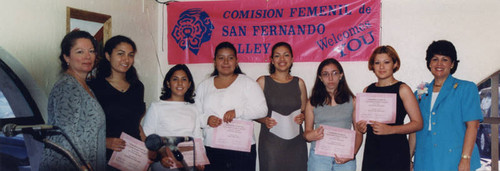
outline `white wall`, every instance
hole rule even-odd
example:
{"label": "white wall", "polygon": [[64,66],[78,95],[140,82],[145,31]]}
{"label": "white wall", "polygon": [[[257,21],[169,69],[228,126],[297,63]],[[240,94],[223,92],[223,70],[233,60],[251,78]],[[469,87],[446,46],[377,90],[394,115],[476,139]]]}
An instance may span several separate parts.
{"label": "white wall", "polygon": [[[59,67],[58,55],[60,42],[66,32],[66,6],[111,15],[112,19],[112,35],[122,34],[131,37],[136,43],[138,47],[138,53],[135,66],[137,67],[141,81],[146,85],[145,100],[148,105],[153,101],[158,100],[163,76],[171,66],[167,62],[167,44],[162,38],[166,16],[165,7],[156,3],[152,0],[53,0],[49,1],[39,0],[0,1],[0,46],[9,52],[21,62],[32,75],[42,89],[48,94],[57,78]],[[432,1],[428,0],[382,0],[381,44],[394,46],[401,58],[402,67],[396,74],[396,78],[407,83],[413,88],[422,81],[431,81],[432,77],[425,65],[425,51],[428,45],[434,40],[447,39],[453,42],[457,49],[460,62],[457,72],[453,75],[459,78],[473,81],[477,83],[494,72],[500,69],[500,43],[497,43],[500,38],[498,33],[500,13],[497,9],[500,5],[500,1],[494,0],[475,1],[455,0]],[[376,80],[375,76],[367,69],[367,62],[342,62],[350,88],[356,93],[361,92],[364,87]],[[294,63],[292,74],[304,79],[309,92],[314,82],[314,75],[317,68],[318,62]],[[241,63],[241,69],[252,78],[267,74],[268,63]],[[213,64],[190,64],[196,84],[207,77],[213,69]]]}

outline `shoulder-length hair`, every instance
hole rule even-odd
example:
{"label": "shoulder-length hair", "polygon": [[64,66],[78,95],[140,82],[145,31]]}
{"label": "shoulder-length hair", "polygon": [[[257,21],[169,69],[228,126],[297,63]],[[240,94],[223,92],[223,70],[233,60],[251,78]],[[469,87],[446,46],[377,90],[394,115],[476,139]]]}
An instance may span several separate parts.
{"label": "shoulder-length hair", "polygon": [[160,98],[161,100],[165,100],[169,99],[172,95],[172,90],[168,87],[167,83],[176,71],[181,70],[185,72],[191,84],[190,85],[184,96],[184,100],[185,102],[194,103],[194,99],[195,93],[194,95],[195,86],[192,75],[189,69],[186,65],[182,64],[177,64],[168,71],[163,81],[163,85],[161,94]]}
{"label": "shoulder-length hair", "polygon": [[311,93],[310,101],[311,105],[317,107],[317,105],[322,106],[325,104],[330,104],[332,99],[332,98],[327,91],[325,86],[320,79],[322,69],[327,65],[331,64],[335,65],[338,69],[343,75],[339,81],[338,86],[334,93],[334,97],[333,98],[337,104],[342,104],[349,101],[350,98],[354,97],[354,95],[347,84],[344,71],[342,67],[338,61],[332,58],[329,58],[322,61],[318,67],[316,76],[316,80],[312,90],[312,95]]}

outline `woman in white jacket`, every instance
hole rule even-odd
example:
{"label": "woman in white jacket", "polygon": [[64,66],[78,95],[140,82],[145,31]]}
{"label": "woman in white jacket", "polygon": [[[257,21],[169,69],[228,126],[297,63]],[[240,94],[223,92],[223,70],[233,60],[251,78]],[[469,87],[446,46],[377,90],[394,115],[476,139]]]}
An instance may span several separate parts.
{"label": "woman in white jacket", "polygon": [[224,122],[229,123],[234,119],[250,121],[265,117],[267,113],[267,107],[264,95],[258,84],[251,78],[243,74],[238,65],[235,46],[228,42],[222,42],[215,48],[214,63],[214,71],[209,78],[200,83],[196,92],[196,104],[201,112],[201,125],[204,132],[206,151],[211,164],[206,166],[206,170],[255,170],[256,157],[255,138],[253,138],[250,152],[244,152],[221,149],[212,147],[213,134],[213,130],[219,126]]}

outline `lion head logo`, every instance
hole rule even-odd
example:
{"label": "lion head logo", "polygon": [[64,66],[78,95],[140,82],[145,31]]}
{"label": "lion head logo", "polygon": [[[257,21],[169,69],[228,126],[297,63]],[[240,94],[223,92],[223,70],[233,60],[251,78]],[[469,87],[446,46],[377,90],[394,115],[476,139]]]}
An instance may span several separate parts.
{"label": "lion head logo", "polygon": [[185,50],[187,47],[192,52],[197,55],[202,44],[203,43],[209,41],[211,38],[212,31],[214,27],[212,23],[208,14],[199,8],[193,8],[187,10],[180,14],[179,19],[173,29],[171,34],[174,39],[181,49]]}

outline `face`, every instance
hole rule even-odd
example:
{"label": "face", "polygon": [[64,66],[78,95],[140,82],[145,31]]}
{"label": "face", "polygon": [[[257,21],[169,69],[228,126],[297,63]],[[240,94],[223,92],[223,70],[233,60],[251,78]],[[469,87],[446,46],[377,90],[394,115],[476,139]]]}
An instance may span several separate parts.
{"label": "face", "polygon": [[219,49],[215,58],[215,67],[220,75],[230,75],[234,74],[234,71],[236,67],[238,64],[238,59],[237,59],[235,54],[234,51],[228,48],[221,48],[223,49]]}
{"label": "face", "polygon": [[134,63],[135,52],[133,48],[130,44],[123,42],[119,44],[112,50],[112,54],[105,53],[107,60],[110,61],[112,73],[126,73]]}
{"label": "face", "polygon": [[74,46],[71,48],[69,56],[64,55],[65,62],[69,64],[68,69],[81,74],[86,74],[92,70],[94,65],[94,63],[96,56],[96,52],[94,47],[92,43],[89,39],[83,38],[78,38],[80,39],[76,39]]}
{"label": "face", "polygon": [[328,92],[332,92],[336,90],[338,86],[338,84],[343,75],[343,73],[340,73],[339,69],[333,64],[327,64],[329,65],[325,65],[322,69],[319,77],[322,82],[325,86]]}
{"label": "face", "polygon": [[284,46],[279,46],[281,47],[277,47],[273,52],[272,63],[278,72],[279,71],[283,71],[288,72],[289,69],[293,62],[293,58],[288,48]]}
{"label": "face", "polygon": [[171,78],[167,81],[167,85],[170,89],[172,93],[172,97],[183,98],[188,89],[189,89],[191,82],[188,77],[186,73],[182,70],[178,70],[176,71],[175,71]]}
{"label": "face", "polygon": [[442,55],[434,55],[430,60],[429,66],[431,70],[431,72],[434,76],[436,78],[445,78],[449,75],[451,70],[454,66],[454,64],[451,59],[450,57]]}
{"label": "face", "polygon": [[393,62],[392,58],[387,55],[386,53],[381,53],[383,54],[377,54],[374,59],[373,67],[373,71],[379,80],[380,79],[384,79],[392,76],[393,75],[393,71],[397,66],[398,64]]}

